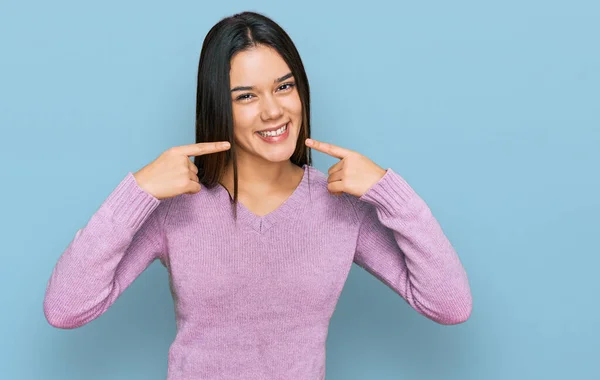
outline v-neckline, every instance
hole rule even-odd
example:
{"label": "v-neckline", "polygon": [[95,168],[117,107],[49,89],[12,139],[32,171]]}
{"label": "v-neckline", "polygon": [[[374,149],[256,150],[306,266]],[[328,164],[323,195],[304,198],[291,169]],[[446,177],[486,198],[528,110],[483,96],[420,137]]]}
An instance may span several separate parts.
{"label": "v-neckline", "polygon": [[[262,216],[256,214],[250,210],[242,203],[238,199],[237,206],[237,216],[238,220],[246,224],[259,233],[263,233],[280,221],[291,216],[295,215],[295,211],[302,206],[305,195],[308,191],[308,173],[310,169],[310,165],[304,164],[302,167],[304,172],[301,180],[289,197],[285,200],[276,208],[270,212]],[[220,183],[217,186],[222,193],[227,197],[229,201],[232,201],[231,193]]]}

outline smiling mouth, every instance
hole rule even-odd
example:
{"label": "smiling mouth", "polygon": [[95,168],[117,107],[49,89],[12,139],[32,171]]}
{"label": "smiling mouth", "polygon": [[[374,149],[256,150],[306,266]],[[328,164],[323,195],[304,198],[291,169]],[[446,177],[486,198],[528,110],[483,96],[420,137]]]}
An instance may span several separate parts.
{"label": "smiling mouth", "polygon": [[256,132],[260,135],[264,137],[274,137],[279,136],[285,133],[287,130],[289,126],[289,121],[281,126]]}

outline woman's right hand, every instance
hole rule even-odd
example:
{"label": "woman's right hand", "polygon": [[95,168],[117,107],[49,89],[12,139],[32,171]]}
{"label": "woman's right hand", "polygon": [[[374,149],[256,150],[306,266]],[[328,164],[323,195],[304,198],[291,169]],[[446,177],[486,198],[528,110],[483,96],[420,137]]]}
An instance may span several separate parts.
{"label": "woman's right hand", "polygon": [[190,159],[189,157],[215,153],[230,149],[230,142],[219,142],[199,143],[173,147],[165,151],[156,159],[135,173],[134,177],[139,186],[148,193],[158,199],[170,198],[184,193],[191,194],[198,193],[201,188],[197,174],[199,170]]}

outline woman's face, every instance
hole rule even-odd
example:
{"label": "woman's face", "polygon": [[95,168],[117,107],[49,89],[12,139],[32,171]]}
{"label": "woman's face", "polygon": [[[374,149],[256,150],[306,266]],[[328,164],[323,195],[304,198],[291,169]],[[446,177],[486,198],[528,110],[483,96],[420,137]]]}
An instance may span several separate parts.
{"label": "woman's face", "polygon": [[302,122],[302,104],[296,87],[296,83],[287,64],[275,50],[266,46],[260,45],[254,48],[235,54],[231,61],[230,80],[234,127],[234,136],[238,151],[238,158],[248,155],[271,162],[279,162],[287,160],[293,155]]}

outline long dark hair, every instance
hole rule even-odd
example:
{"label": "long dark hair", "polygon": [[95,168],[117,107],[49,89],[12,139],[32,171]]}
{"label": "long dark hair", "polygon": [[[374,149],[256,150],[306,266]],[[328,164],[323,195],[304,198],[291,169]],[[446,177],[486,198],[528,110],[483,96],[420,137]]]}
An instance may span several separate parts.
{"label": "long dark hair", "polygon": [[230,90],[230,61],[235,54],[252,48],[259,45],[267,46],[277,51],[289,67],[296,81],[296,86],[302,105],[302,122],[295,150],[290,160],[297,166],[312,165],[311,151],[305,145],[305,139],[310,137],[310,97],[309,84],[301,58],[289,35],[273,20],[261,14],[253,12],[243,12],[223,19],[211,28],[204,40],[199,61],[197,83],[196,116],[196,142],[230,141],[231,147],[228,151],[194,157],[194,163],[199,169],[198,176],[201,184],[209,188],[216,186],[222,177],[226,165],[232,160],[234,179],[234,189],[233,204],[238,202],[238,172],[233,127],[233,117]]}

